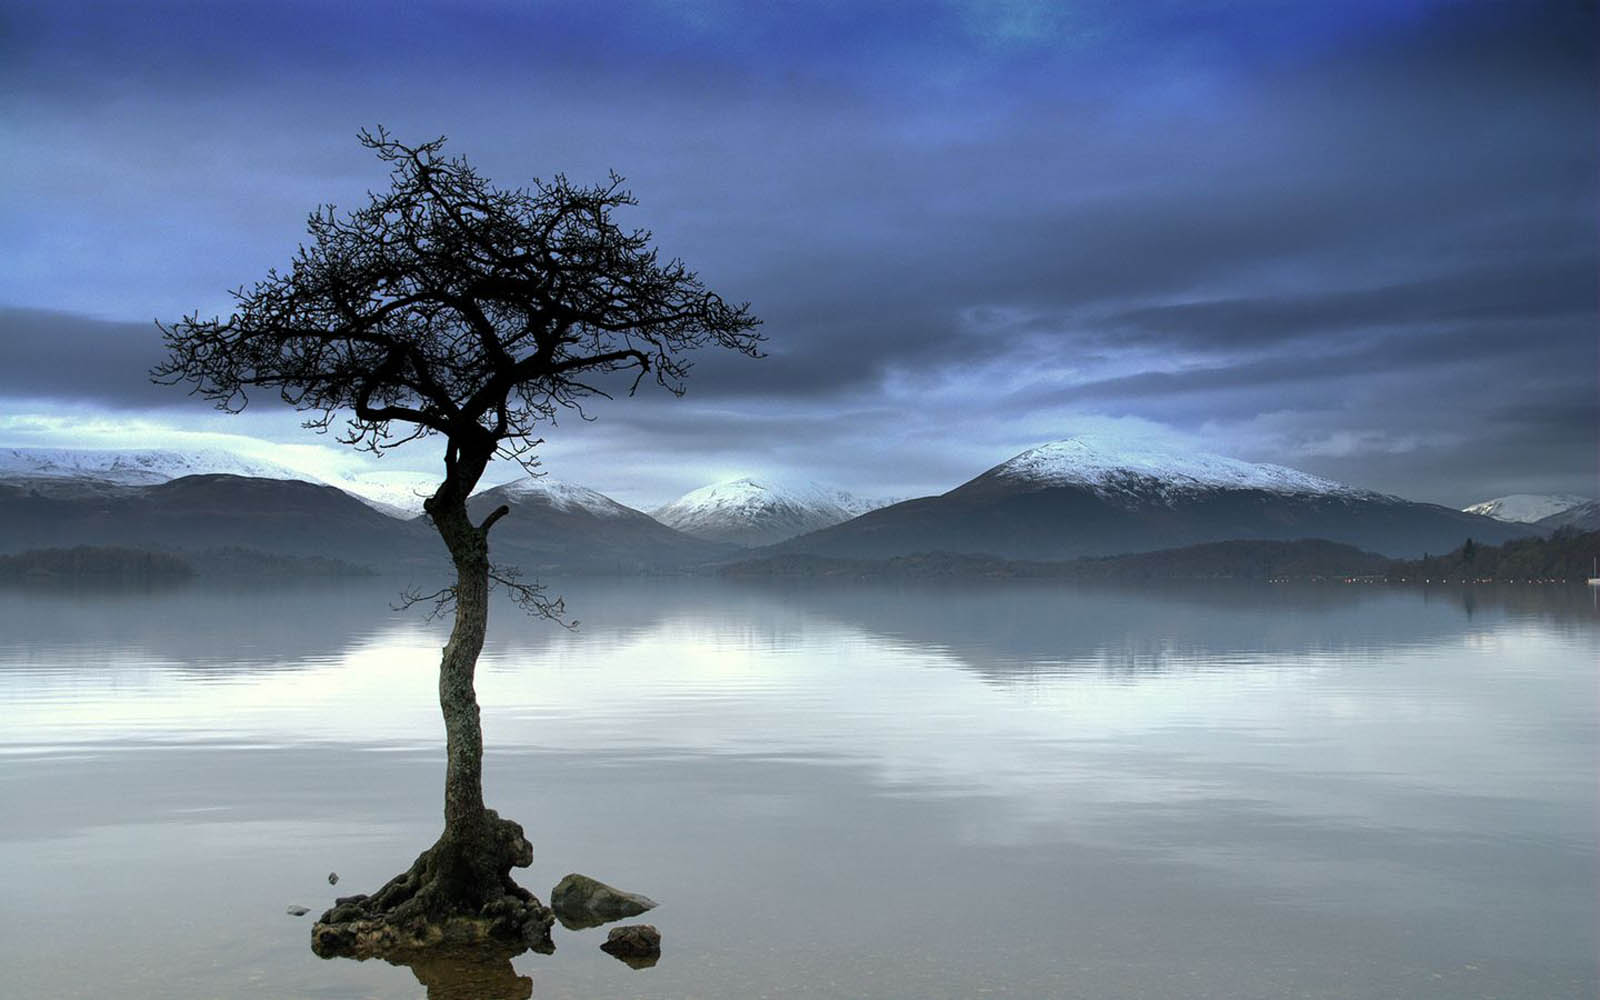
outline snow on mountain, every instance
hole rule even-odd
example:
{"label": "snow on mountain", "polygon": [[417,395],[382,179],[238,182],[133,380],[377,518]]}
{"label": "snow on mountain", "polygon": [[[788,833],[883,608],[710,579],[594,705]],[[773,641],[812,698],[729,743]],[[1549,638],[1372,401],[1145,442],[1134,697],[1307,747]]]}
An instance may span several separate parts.
{"label": "snow on mountain", "polygon": [[196,449],[192,450],[152,449],[132,450],[96,449],[0,448],[0,478],[86,479],[132,486],[160,484],[183,476],[202,474],[224,474],[260,478],[315,481],[315,477],[277,463],[244,457],[224,449]]}
{"label": "snow on mountain", "polygon": [[862,497],[815,483],[788,484],[745,477],[698,488],[651,513],[659,522],[702,539],[751,546],[766,545],[837,524],[893,502]]}
{"label": "snow on mountain", "polygon": [[1343,496],[1377,496],[1336,482],[1282,466],[1252,463],[1204,452],[1172,449],[1145,442],[1123,443],[1080,434],[1025,451],[981,476],[1042,487],[1084,486],[1103,496],[1123,494],[1146,494],[1174,495],[1208,489],[1255,490],[1284,494],[1321,494]]}
{"label": "snow on mountain", "polygon": [[[625,506],[594,490],[541,475],[483,488],[475,492],[474,497],[492,496],[496,501],[513,504],[532,502],[563,511],[584,511],[601,518],[639,517],[641,513]],[[434,492],[440,481],[440,475],[405,471],[363,473],[335,480],[332,484],[385,513],[406,519],[422,515],[424,501]]]}
{"label": "snow on mountain", "polygon": [[1149,443],[1147,439],[1081,435],[1031,449],[940,495],[908,500],[780,544],[779,556],[818,556],[860,560],[884,559],[926,553],[982,554],[1008,560],[1045,561],[1147,552],[1225,541],[1285,541],[1321,538],[1389,556],[1413,557],[1429,551],[1451,551],[1469,537],[1488,545],[1531,534],[1533,530],[1442,507],[1354,488],[1285,467],[1250,463],[1198,451]]}
{"label": "snow on mountain", "polygon": [[1577,505],[1540,519],[1534,524],[1537,528],[1552,531],[1568,528],[1584,531],[1600,531],[1600,501],[1586,500]]}
{"label": "snow on mountain", "polygon": [[1485,501],[1463,508],[1464,512],[1486,516],[1502,521],[1513,523],[1534,523],[1590,502],[1589,498],[1570,495],[1546,495],[1514,494]]}
{"label": "snow on mountain", "polygon": [[542,475],[537,477],[528,477],[482,491],[479,495],[493,492],[505,502],[513,504],[527,502],[539,503],[564,511],[584,511],[602,518],[625,518],[637,516],[641,513],[594,490]]}
{"label": "snow on mountain", "polygon": [[443,475],[403,470],[386,470],[381,472],[367,472],[348,474],[327,481],[331,484],[380,512],[403,520],[422,515],[424,501],[435,491]]}

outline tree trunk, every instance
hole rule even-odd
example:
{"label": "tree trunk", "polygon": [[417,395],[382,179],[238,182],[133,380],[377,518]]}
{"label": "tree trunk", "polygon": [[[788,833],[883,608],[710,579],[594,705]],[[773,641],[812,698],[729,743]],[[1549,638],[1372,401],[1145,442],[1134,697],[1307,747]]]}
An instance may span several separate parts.
{"label": "tree trunk", "polygon": [[486,535],[470,521],[463,499],[457,498],[452,504],[443,504],[431,515],[449,550],[456,569],[455,618],[451,635],[443,650],[439,679],[439,699],[446,729],[447,763],[445,783],[445,838],[471,841],[482,822],[485,810],[482,789],[482,736],[474,683],[476,663],[485,640],[488,611],[488,561]]}
{"label": "tree trunk", "polygon": [[[454,626],[442,653],[438,694],[446,730],[445,827],[438,841],[403,872],[370,897],[362,895],[339,900],[313,927],[313,950],[321,955],[386,956],[451,945],[498,943],[549,950],[552,913],[510,877],[511,868],[531,865],[532,849],[519,824],[502,818],[484,805],[482,786],[483,743],[474,685],[475,667],[486,636],[489,584],[487,527],[472,524],[464,501],[479,475],[460,475],[455,467],[425,507],[450,552],[456,571]],[[470,470],[480,474],[486,458]]]}

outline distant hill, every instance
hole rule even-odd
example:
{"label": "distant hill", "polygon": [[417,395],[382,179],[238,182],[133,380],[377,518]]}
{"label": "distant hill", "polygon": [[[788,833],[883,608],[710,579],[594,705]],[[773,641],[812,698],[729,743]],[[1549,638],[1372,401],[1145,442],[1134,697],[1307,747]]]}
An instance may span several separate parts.
{"label": "distant hill", "polygon": [[[1407,558],[1457,549],[1469,536],[1481,547],[1559,527],[1549,519],[1526,526],[1360,490],[1296,471],[1200,453],[1175,453],[1075,437],[1025,452],[944,494],[891,505],[753,552],[674,529],[595,491],[543,477],[496,486],[471,498],[468,508],[480,519],[502,502],[512,509],[492,538],[493,557],[537,575],[675,572],[748,556],[789,559],[785,572],[801,572],[801,556],[873,562],[938,551],[946,564],[892,572],[1030,573],[1011,565],[1190,548],[1218,542],[1287,542],[1319,538],[1370,552]],[[265,558],[330,561],[326,567],[303,561],[295,572],[323,575],[351,570],[449,572],[443,545],[424,517],[405,518],[397,506],[354,497],[330,485],[287,479],[209,473],[143,483],[199,461],[197,457],[149,453],[22,454],[11,450],[12,475],[0,474],[0,556],[34,549],[108,545],[190,555],[249,549],[256,573],[270,572]],[[829,490],[805,496],[744,481],[744,487],[707,495],[686,507],[758,531],[791,531],[798,516],[847,517],[859,501]],[[405,472],[382,479],[391,497],[412,505],[432,478]],[[1580,527],[1593,526],[1600,514],[1593,502],[1557,514]],[[1214,569],[1236,553],[1219,550],[1204,554]],[[1343,567],[1301,567],[1291,572],[1344,572]],[[1246,567],[1226,563],[1226,573],[1249,575]],[[984,557],[957,567],[953,557]]]}
{"label": "distant hill", "polygon": [[771,555],[721,567],[720,576],[745,579],[789,579],[859,581],[1017,579],[1091,581],[1216,580],[1260,581],[1341,579],[1385,576],[1392,562],[1388,558],[1337,543],[1314,539],[1291,541],[1227,541],[1138,554],[1109,557],[1085,557],[1062,561],[1008,560],[986,555],[933,552],[875,560],[837,558],[802,554]]}
{"label": "distant hill", "polygon": [[1442,507],[1356,489],[1281,466],[1259,465],[1206,453],[1169,451],[1077,436],[1025,452],[942,495],[902,502],[779,544],[765,554],[807,554],[833,557],[879,559],[933,550],[1045,561],[1170,549],[1216,541],[1326,539],[1391,556],[1412,556],[1457,546],[1470,536],[1488,544],[1534,533],[1532,529]]}
{"label": "distant hill", "polygon": [[839,523],[886,505],[892,501],[868,499],[814,483],[791,484],[756,478],[740,478],[698,488],[651,512],[654,518],[664,524],[701,539],[750,547],[772,544]]}
{"label": "distant hill", "polygon": [[119,486],[91,480],[0,480],[0,554],[51,547],[114,546],[183,553],[232,548],[249,549],[280,556],[331,558],[382,570],[445,565],[444,548],[427,525],[395,521],[333,487],[298,481],[198,474],[148,486]]}
{"label": "distant hill", "polygon": [[[275,573],[266,558],[329,561],[329,565],[298,564],[309,575],[337,575],[350,570],[449,572],[443,544],[424,516],[401,521],[332,486],[299,481],[201,474],[148,485],[124,485],[91,478],[0,478],[0,555],[30,549],[111,546],[190,554],[205,573],[203,552],[211,562],[243,561],[256,573]],[[469,508],[477,519],[504,502],[513,512],[496,526],[492,541],[494,559],[534,573],[635,573],[677,569],[724,557],[736,550],[685,535],[593,491],[541,478],[495,487],[470,499]],[[256,553],[237,559],[226,554],[235,549]]]}

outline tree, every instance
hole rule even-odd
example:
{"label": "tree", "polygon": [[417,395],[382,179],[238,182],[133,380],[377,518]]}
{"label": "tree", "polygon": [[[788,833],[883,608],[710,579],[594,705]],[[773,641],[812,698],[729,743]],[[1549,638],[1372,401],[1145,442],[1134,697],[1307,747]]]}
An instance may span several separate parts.
{"label": "tree", "polygon": [[342,420],[341,442],[377,453],[420,439],[442,436],[444,477],[424,507],[455,564],[455,582],[440,594],[454,605],[454,625],[441,659],[439,691],[448,742],[443,833],[409,870],[369,897],[334,907],[318,922],[313,944],[322,953],[377,953],[484,936],[548,941],[549,912],[510,878],[510,869],[531,864],[531,849],[520,826],[484,806],[481,776],[482,742],[473,672],[485,638],[492,577],[512,587],[526,609],[559,616],[559,602],[490,568],[488,533],[509,510],[502,505],[477,524],[468,516],[467,499],[496,454],[531,464],[538,426],[622,387],[631,395],[647,377],[674,394],[683,393],[690,349],[715,345],[758,357],[759,322],[746,304],[727,304],[678,260],[660,261],[648,231],[619,229],[612,212],[636,203],[616,174],[597,186],[574,186],[563,176],[509,191],[493,186],[462,158],[443,156],[444,138],[408,147],[381,129],[359,133],[360,142],[391,167],[391,188],[344,216],[327,204],[309,215],[308,235],[288,270],[232,292],[237,308],[226,320],[192,314],[160,328],[169,357],[151,373],[160,383],[187,383],[226,412],[243,410],[255,390],[275,391],[283,402],[310,414],[306,426],[323,432]]}

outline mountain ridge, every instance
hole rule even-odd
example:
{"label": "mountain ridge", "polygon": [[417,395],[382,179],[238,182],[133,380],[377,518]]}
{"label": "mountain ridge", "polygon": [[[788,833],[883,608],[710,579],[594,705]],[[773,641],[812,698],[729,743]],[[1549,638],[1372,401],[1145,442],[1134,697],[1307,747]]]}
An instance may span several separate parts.
{"label": "mountain ridge", "polygon": [[1470,536],[1495,543],[1533,531],[1444,507],[1367,491],[1281,466],[1253,464],[1206,453],[1142,445],[1123,463],[1118,447],[1081,435],[1026,450],[938,496],[908,500],[773,546],[772,553],[801,553],[850,558],[885,558],[932,550],[1038,560],[1119,555],[1231,540],[1282,540],[1321,538],[1396,557],[1448,550]]}

